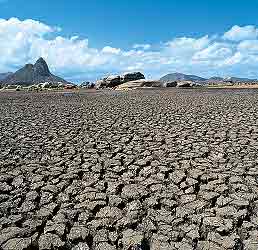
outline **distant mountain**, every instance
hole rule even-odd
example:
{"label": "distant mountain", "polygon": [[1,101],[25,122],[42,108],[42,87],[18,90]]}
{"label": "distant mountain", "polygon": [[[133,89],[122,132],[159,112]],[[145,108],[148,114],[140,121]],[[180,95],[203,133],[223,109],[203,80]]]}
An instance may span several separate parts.
{"label": "distant mountain", "polygon": [[160,77],[160,81],[164,82],[173,81],[192,81],[199,82],[203,82],[207,79],[194,75],[188,75],[180,73],[171,73],[166,75],[161,78]]}
{"label": "distant mountain", "polygon": [[223,81],[224,79],[225,78],[214,76],[216,77],[212,77],[207,80],[213,81],[211,80],[218,81]]}
{"label": "distant mountain", "polygon": [[195,75],[188,75],[180,73],[171,73],[173,74],[168,74],[164,76],[159,80],[163,82],[182,81],[190,81],[198,83],[204,85],[202,84],[217,83],[229,82],[236,83],[243,83],[254,82],[258,82],[258,80],[256,79],[243,78],[235,77],[230,77],[224,78],[216,76],[212,77],[208,79],[203,78]]}
{"label": "distant mountain", "polygon": [[214,84],[223,83],[224,82],[224,78],[216,76],[215,76],[213,77],[212,77],[208,79],[205,81],[207,85],[208,84]]}
{"label": "distant mountain", "polygon": [[255,82],[258,80],[256,79],[243,78],[233,77],[226,77],[228,78],[224,78],[224,81],[239,82]]}
{"label": "distant mountain", "polygon": [[68,82],[63,79],[52,74],[51,73],[49,69],[47,64],[43,58],[39,58],[34,65],[32,64],[26,64],[25,66],[14,73],[1,80],[2,84],[12,84],[29,85],[43,83],[47,82],[52,84],[57,83],[63,83],[67,84]]}
{"label": "distant mountain", "polygon": [[218,77],[212,77],[206,80],[207,83],[215,83],[213,84],[220,83],[224,83],[222,82],[226,83],[228,82],[235,83],[246,83],[257,82],[258,80],[256,79],[243,78],[235,77],[224,77],[226,78]]}
{"label": "distant mountain", "polygon": [[0,73],[0,80],[4,79],[8,76],[12,74],[12,72],[8,72],[6,73]]}

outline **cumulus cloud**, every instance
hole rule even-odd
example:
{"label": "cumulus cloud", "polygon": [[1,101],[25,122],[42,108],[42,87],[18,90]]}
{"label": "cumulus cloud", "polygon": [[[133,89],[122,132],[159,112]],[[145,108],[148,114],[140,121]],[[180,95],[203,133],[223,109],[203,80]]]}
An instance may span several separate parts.
{"label": "cumulus cloud", "polygon": [[223,38],[229,40],[234,41],[251,40],[257,39],[258,35],[258,29],[254,26],[250,25],[242,27],[235,25],[228,31],[224,34]]}
{"label": "cumulus cloud", "polygon": [[202,50],[200,50],[194,54],[193,59],[194,60],[198,61],[205,60],[222,60],[227,57],[230,57],[232,54],[232,45],[224,43],[216,42],[214,42],[214,43],[210,45]]}
{"label": "cumulus cloud", "polygon": [[107,46],[103,48],[102,51],[103,53],[114,54],[118,54],[122,51],[119,49],[108,46]]}
{"label": "cumulus cloud", "polygon": [[238,46],[238,50],[246,54],[258,54],[258,40],[248,40],[246,41],[242,41]]}
{"label": "cumulus cloud", "polygon": [[149,44],[134,44],[133,47],[134,49],[138,49],[147,50],[151,48],[151,45]]}
{"label": "cumulus cloud", "polygon": [[243,56],[241,53],[242,52],[236,52],[236,53],[231,56],[232,57],[227,57],[226,60],[222,61],[220,66],[230,66],[235,65],[241,63],[241,61],[242,61],[244,57]]}
{"label": "cumulus cloud", "polygon": [[20,20],[16,18],[12,18],[8,20],[0,19],[0,72],[14,70],[22,66],[26,63],[33,62],[40,56],[44,57],[49,64],[53,72],[69,79],[78,81],[89,79],[93,80],[109,73],[112,74],[128,71],[143,71],[147,77],[157,78],[166,73],[177,71],[205,76],[210,76],[214,74],[226,75],[235,74],[241,76],[256,77],[254,68],[258,66],[258,46],[257,29],[253,26],[247,26],[243,27],[235,26],[231,29],[220,36],[219,35],[196,37],[186,37],[172,38],[170,41],[162,42],[158,45],[142,44],[134,44],[130,50],[108,46],[98,49],[91,45],[88,39],[81,38],[77,36],[65,37],[58,35],[60,28],[51,26],[35,20]]}
{"label": "cumulus cloud", "polygon": [[185,37],[181,38],[177,38],[173,40],[166,43],[167,49],[169,49],[170,50],[172,54],[179,56],[184,56],[185,54],[189,55],[190,54],[194,54],[194,53],[207,47],[211,42],[208,36],[205,36],[198,39]]}

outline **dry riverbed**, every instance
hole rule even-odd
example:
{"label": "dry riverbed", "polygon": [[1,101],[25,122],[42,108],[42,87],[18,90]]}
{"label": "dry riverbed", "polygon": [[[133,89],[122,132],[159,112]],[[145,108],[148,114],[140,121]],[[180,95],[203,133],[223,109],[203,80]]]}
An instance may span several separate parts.
{"label": "dry riverbed", "polygon": [[106,91],[54,92],[0,92],[0,249],[62,249],[85,250],[142,249],[165,250],[174,249],[187,250],[230,249],[234,250],[258,248],[258,90],[202,89],[143,89],[124,92]]}

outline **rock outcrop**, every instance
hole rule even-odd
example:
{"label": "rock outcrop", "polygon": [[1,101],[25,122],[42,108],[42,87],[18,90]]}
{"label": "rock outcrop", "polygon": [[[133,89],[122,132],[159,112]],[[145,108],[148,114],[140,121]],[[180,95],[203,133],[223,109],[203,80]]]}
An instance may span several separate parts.
{"label": "rock outcrop", "polygon": [[167,87],[176,87],[177,85],[177,81],[169,81],[162,84],[164,85],[162,86]]}
{"label": "rock outcrop", "polygon": [[68,84],[68,82],[63,79],[52,74],[51,73],[49,69],[47,64],[43,58],[39,58],[35,64],[26,64],[25,66],[14,73],[8,76],[2,80],[0,81],[4,84],[11,84],[28,85],[37,84],[47,82],[51,84],[55,84],[60,83]]}
{"label": "rock outcrop", "polygon": [[96,81],[96,87],[97,89],[102,88],[111,88],[116,87],[127,82],[141,80],[141,79],[145,79],[145,76],[140,72],[133,72],[131,73],[126,73],[122,75],[111,75],[100,80]]}
{"label": "rock outcrop", "polygon": [[182,88],[191,87],[193,86],[193,83],[190,81],[181,81],[183,82],[178,82],[176,87]]}
{"label": "rock outcrop", "polygon": [[104,79],[100,79],[102,80],[98,80],[95,82],[95,86],[97,90],[98,89],[106,88],[106,83]]}
{"label": "rock outcrop", "polygon": [[140,80],[130,81],[122,84],[117,87],[117,89],[128,89],[126,88],[131,89],[135,88],[150,87],[163,87],[162,83],[160,81],[150,80],[142,79]]}
{"label": "rock outcrop", "polygon": [[94,83],[87,81],[85,82],[84,82],[80,84],[80,88],[84,88],[89,89],[94,88],[95,84],[94,86]]}
{"label": "rock outcrop", "polygon": [[132,73],[126,73],[121,76],[121,82],[123,83],[127,82],[132,81],[143,79],[145,79],[145,76],[140,72],[134,72]]}
{"label": "rock outcrop", "polygon": [[112,75],[110,76],[109,76],[105,78],[104,79],[107,85],[107,87],[114,87],[120,84],[121,84],[122,80],[121,82],[121,77],[118,75]]}

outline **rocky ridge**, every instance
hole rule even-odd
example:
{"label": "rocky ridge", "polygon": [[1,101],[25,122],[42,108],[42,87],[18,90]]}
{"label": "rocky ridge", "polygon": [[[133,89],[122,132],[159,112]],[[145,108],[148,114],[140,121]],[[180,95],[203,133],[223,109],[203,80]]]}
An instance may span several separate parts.
{"label": "rocky ridge", "polygon": [[5,73],[0,73],[0,80],[2,80],[6,78],[7,77],[12,74],[12,72],[9,72]]}
{"label": "rocky ridge", "polygon": [[168,74],[160,78],[160,81],[165,83],[170,82],[191,82],[199,84],[199,85],[216,84],[230,83],[235,84],[257,84],[258,82],[258,80],[256,79],[243,78],[235,77],[228,77],[222,78],[224,77],[218,77],[204,78],[199,76],[193,75],[189,75],[181,73],[170,73],[172,74]]}
{"label": "rocky ridge", "polygon": [[188,81],[199,82],[203,82],[208,79],[206,79],[195,75],[188,75],[181,73],[170,73],[172,74],[168,74],[160,78],[160,81],[165,82],[182,81]]}
{"label": "rocky ridge", "polygon": [[30,85],[44,83],[46,82],[50,84],[54,84],[61,83],[68,84],[68,82],[61,78],[56,76],[51,73],[48,66],[46,62],[43,58],[39,58],[34,65],[32,64],[26,64],[25,66],[14,73],[9,75],[0,81],[3,84],[7,85],[11,84],[24,85]]}

